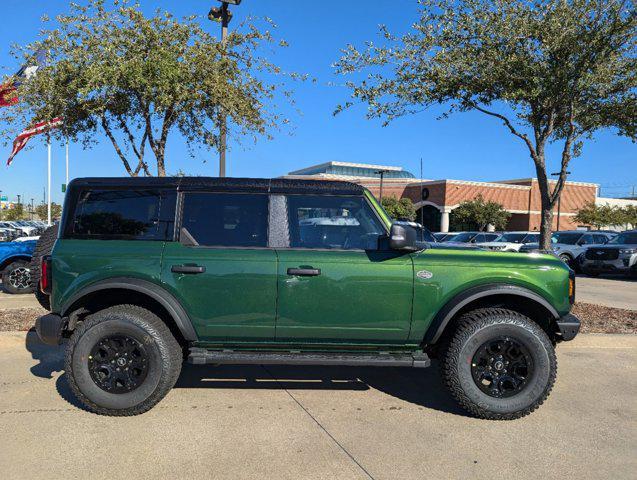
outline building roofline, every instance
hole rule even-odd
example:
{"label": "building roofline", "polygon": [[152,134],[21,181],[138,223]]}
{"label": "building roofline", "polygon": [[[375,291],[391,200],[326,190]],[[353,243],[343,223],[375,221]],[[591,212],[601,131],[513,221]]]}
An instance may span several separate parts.
{"label": "building roofline", "polygon": [[[539,180],[535,177],[530,177],[528,178],[515,179],[507,180],[496,181],[492,183],[503,183],[507,184],[521,182],[536,182]],[[589,186],[599,188],[599,183],[583,182],[567,180],[566,183],[567,184],[582,186]],[[548,179],[549,183],[556,183],[558,180]]]}
{"label": "building roofline", "polygon": [[288,173],[288,175],[301,175],[307,172],[315,170],[321,168],[332,166],[348,167],[359,168],[364,168],[377,170],[398,171],[404,171],[402,167],[382,165],[359,163],[355,163],[336,161],[330,161],[319,164],[306,167],[302,169],[296,170]]}

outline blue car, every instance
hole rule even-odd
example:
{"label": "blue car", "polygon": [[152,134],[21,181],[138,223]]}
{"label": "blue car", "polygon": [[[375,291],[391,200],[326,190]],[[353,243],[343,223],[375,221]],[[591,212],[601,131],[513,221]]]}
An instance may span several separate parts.
{"label": "blue car", "polygon": [[18,294],[32,293],[34,288],[32,284],[30,270],[30,261],[37,242],[33,241],[16,242],[4,242],[0,243],[0,273],[4,290],[9,293]]}

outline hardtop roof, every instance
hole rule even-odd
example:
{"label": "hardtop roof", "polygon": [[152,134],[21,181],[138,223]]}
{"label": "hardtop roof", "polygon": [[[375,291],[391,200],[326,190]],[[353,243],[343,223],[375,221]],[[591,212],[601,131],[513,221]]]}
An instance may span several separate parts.
{"label": "hardtop roof", "polygon": [[352,195],[362,195],[365,189],[360,185],[350,182],[326,180],[287,179],[279,178],[270,179],[258,178],[236,178],[202,177],[88,177],[75,179],[69,184],[69,188],[173,188],[181,191],[194,190],[229,191],[260,193],[293,193],[316,194]]}

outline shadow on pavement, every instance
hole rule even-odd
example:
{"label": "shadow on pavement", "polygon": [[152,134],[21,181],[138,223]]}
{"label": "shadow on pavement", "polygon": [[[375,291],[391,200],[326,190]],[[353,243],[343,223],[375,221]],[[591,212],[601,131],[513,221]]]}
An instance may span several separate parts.
{"label": "shadow on pavement", "polygon": [[[448,394],[440,379],[436,365],[426,369],[383,367],[350,367],[230,365],[210,366],[201,366],[184,363],[181,374],[174,388],[235,389],[263,389],[355,391],[365,391],[372,388],[399,399],[424,407],[459,415],[467,415],[456,404]],[[32,358],[40,362],[29,369],[33,375],[40,378],[52,379],[57,372],[64,372],[64,346],[49,346],[40,341],[34,330],[27,333],[25,345]],[[61,397],[73,406],[85,410],[81,403],[72,394],[65,373],[56,378],[56,390]]]}

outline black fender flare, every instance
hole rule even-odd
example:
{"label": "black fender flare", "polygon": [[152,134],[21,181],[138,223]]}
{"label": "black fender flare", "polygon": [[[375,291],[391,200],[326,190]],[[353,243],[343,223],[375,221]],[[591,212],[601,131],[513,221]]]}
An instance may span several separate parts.
{"label": "black fender flare", "polygon": [[31,258],[29,255],[19,254],[6,258],[4,261],[0,262],[0,274],[4,271],[6,267],[15,261],[19,260],[23,260],[27,262],[30,262]]}
{"label": "black fender flare", "polygon": [[165,308],[174,321],[186,341],[197,341],[198,339],[189,316],[178,300],[170,293],[160,286],[152,282],[136,278],[120,277],[114,277],[114,278],[98,281],[83,288],[74,294],[62,307],[60,313],[61,316],[66,316],[73,304],[80,300],[87,295],[99,291],[113,289],[123,289],[138,292],[147,296],[156,301]]}
{"label": "black fender flare", "polygon": [[448,324],[452,319],[463,307],[476,300],[482,298],[497,295],[509,295],[522,297],[532,300],[543,307],[557,320],[560,316],[556,309],[542,296],[526,288],[520,286],[507,284],[488,284],[470,288],[460,293],[447,302],[438,312],[435,317],[425,335],[424,344],[432,344],[437,342]]}

